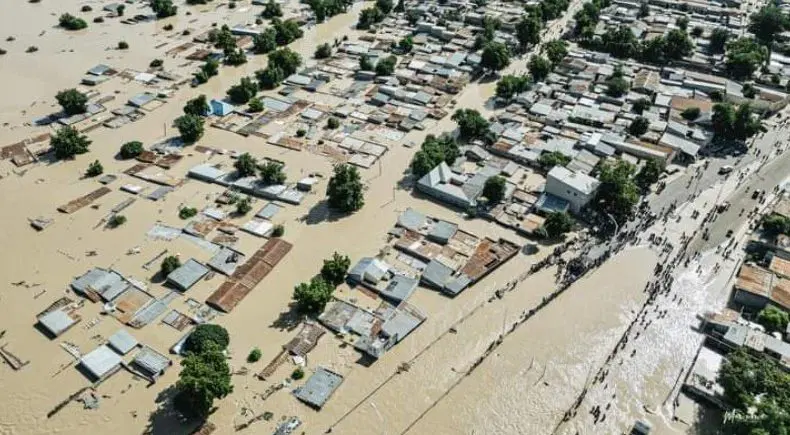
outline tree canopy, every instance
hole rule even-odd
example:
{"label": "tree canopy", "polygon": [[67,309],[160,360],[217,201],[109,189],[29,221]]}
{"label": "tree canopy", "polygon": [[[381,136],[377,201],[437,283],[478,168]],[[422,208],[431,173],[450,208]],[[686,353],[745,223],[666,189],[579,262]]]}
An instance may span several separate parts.
{"label": "tree canopy", "polygon": [[[220,346],[211,340],[203,348],[201,352],[190,352],[181,362],[182,368],[176,386],[177,391],[173,402],[175,409],[185,416],[202,420],[207,418],[212,411],[214,400],[223,398],[233,391],[230,368]],[[216,326],[214,325],[199,325],[195,332],[202,326]]]}
{"label": "tree canopy", "polygon": [[509,100],[516,95],[529,90],[532,84],[530,77],[525,75],[521,76],[509,75],[504,75],[497,81],[495,93],[497,97],[504,99]]}
{"label": "tree canopy", "polygon": [[334,252],[331,258],[323,261],[323,265],[320,274],[324,281],[335,286],[341,284],[345,279],[346,273],[351,264],[349,257],[338,253]]}
{"label": "tree canopy", "polygon": [[273,0],[269,0],[265,5],[261,13],[261,17],[269,19],[277,17],[282,17],[283,15],[282,9],[279,3],[278,3]]}
{"label": "tree canopy", "polygon": [[762,129],[761,121],[755,115],[749,104],[740,105],[737,109],[731,103],[718,103],[713,106],[713,113],[711,118],[713,131],[716,139],[723,140],[745,140],[757,133]]}
{"label": "tree canopy", "polygon": [[551,238],[557,238],[569,232],[573,228],[574,222],[571,216],[566,212],[552,212],[548,214],[543,225],[547,235]]}
{"label": "tree canopy", "polygon": [[170,256],[165,257],[160,266],[160,271],[163,276],[166,276],[181,266],[181,262],[177,256],[170,255]]}
{"label": "tree canopy", "polygon": [[656,158],[652,158],[647,160],[635,177],[635,182],[643,191],[647,191],[652,185],[658,181],[665,168],[665,162]]}
{"label": "tree canopy", "polygon": [[358,210],[362,208],[364,204],[364,196],[363,198],[364,187],[359,173],[356,167],[348,164],[339,164],[334,167],[334,173],[328,182],[327,191],[328,203],[330,207],[345,213],[350,213]]}
{"label": "tree canopy", "polygon": [[699,117],[701,113],[701,109],[697,107],[688,107],[681,112],[681,117],[687,120],[687,121],[691,121],[695,120]]}
{"label": "tree canopy", "polygon": [[611,215],[619,224],[624,223],[631,215],[639,199],[639,190],[633,179],[635,168],[629,163],[621,159],[614,163],[605,163],[601,165],[598,178],[601,183],[592,204],[593,208],[602,213]]}
{"label": "tree canopy", "polygon": [[268,68],[272,68],[276,67],[281,69],[286,77],[296,73],[303,60],[300,55],[289,48],[285,47],[277,50],[269,54],[268,61]]}
{"label": "tree canopy", "polygon": [[325,59],[331,57],[332,53],[332,49],[331,45],[327,43],[324,43],[319,45],[315,51],[314,55],[315,59]]}
{"label": "tree canopy", "polygon": [[120,149],[120,156],[125,159],[129,159],[134,158],[141,154],[144,150],[142,142],[138,141],[130,141],[122,145]]}
{"label": "tree canopy", "polygon": [[250,154],[245,152],[238,157],[234,163],[234,166],[240,176],[243,177],[251,176],[256,174],[258,166],[257,160]]}
{"label": "tree canopy", "polygon": [[153,10],[159,19],[164,18],[171,16],[176,15],[177,11],[177,7],[173,4],[172,0],[151,0],[150,5]]}
{"label": "tree canopy", "polygon": [[772,213],[762,219],[761,224],[763,231],[772,236],[779,234],[790,234],[790,219],[787,218],[779,214]]}
{"label": "tree canopy", "polygon": [[551,151],[549,152],[543,152],[540,156],[538,160],[539,165],[545,170],[547,171],[556,166],[564,166],[571,162],[571,158],[565,155],[558,151]]}
{"label": "tree canopy", "polygon": [[728,355],[719,372],[718,381],[723,388],[725,398],[736,412],[729,418],[725,424],[728,433],[739,435],[769,435],[790,433],[790,415],[786,412],[790,405],[790,374],[783,370],[774,359],[763,355],[756,357],[751,354],[743,347]]}
{"label": "tree canopy", "polygon": [[768,49],[758,43],[755,39],[742,37],[728,43],[726,54],[725,67],[728,73],[735,79],[742,80],[750,78],[758,68],[768,60]]}
{"label": "tree canopy", "polygon": [[544,46],[544,50],[546,55],[553,65],[557,65],[566,57],[568,52],[567,47],[567,43],[563,40],[556,39],[546,43]]}
{"label": "tree canopy", "polygon": [[528,14],[523,16],[521,20],[516,25],[516,37],[519,43],[519,49],[523,51],[529,46],[538,44],[540,41],[540,34],[543,24],[539,18],[532,14]]}
{"label": "tree canopy", "polygon": [[410,165],[412,174],[419,178],[425,175],[442,162],[446,163],[449,165],[453,164],[460,154],[458,146],[454,139],[448,135],[438,136],[428,134],[422,144],[420,150],[416,152]]}
{"label": "tree canopy", "polygon": [[277,33],[273,27],[268,27],[253,37],[253,52],[257,54],[266,54],[277,49],[277,39],[276,41]]}
{"label": "tree canopy", "polygon": [[397,61],[397,57],[391,55],[381,59],[377,62],[375,68],[375,72],[377,76],[388,76],[393,74]]}
{"label": "tree canopy", "polygon": [[283,170],[283,164],[269,160],[260,166],[260,172],[261,182],[265,185],[285,184],[287,177]]}
{"label": "tree canopy", "polygon": [[256,79],[258,80],[259,88],[267,90],[276,88],[285,78],[285,74],[281,68],[274,66],[276,67],[271,67],[261,70],[256,71]]}
{"label": "tree canopy", "polygon": [[51,136],[50,143],[54,151],[57,158],[62,159],[73,158],[75,155],[87,153],[91,142],[85,135],[81,134],[75,129],[69,126],[64,126],[57,130],[55,134]]}
{"label": "tree canopy", "polygon": [[73,88],[58,92],[56,95],[56,100],[63,110],[68,116],[84,113],[86,112],[88,99],[86,95]]}
{"label": "tree canopy", "polygon": [[510,52],[506,45],[498,42],[490,42],[485,46],[481,55],[481,59],[480,66],[488,70],[499,71],[507,67],[510,63]]}
{"label": "tree canopy", "polygon": [[730,35],[729,31],[723,27],[717,27],[713,29],[709,38],[709,49],[712,54],[720,54],[725,52],[726,45]]}
{"label": "tree canopy", "polygon": [[757,322],[764,326],[768,332],[779,332],[783,334],[785,333],[790,317],[787,312],[772,305],[768,305],[758,313]]}
{"label": "tree canopy", "polygon": [[186,103],[183,109],[185,114],[200,116],[206,116],[209,110],[209,107],[206,95],[202,94],[190,100]]}
{"label": "tree canopy", "polygon": [[84,29],[88,26],[86,21],[82,19],[68,13],[63,13],[59,18],[59,26],[67,30],[71,30],[71,31]]}
{"label": "tree canopy", "polygon": [[320,277],[315,277],[308,283],[301,283],[295,287],[293,297],[297,304],[299,311],[306,314],[316,315],[321,313],[324,309],[327,303],[331,300],[334,287],[330,284]]}
{"label": "tree canopy", "polygon": [[652,104],[650,100],[645,98],[640,98],[633,102],[632,106],[632,110],[636,113],[641,115],[644,111],[648,109]]}
{"label": "tree canopy", "polygon": [[184,351],[189,352],[200,353],[207,349],[208,343],[212,343],[217,346],[220,351],[224,351],[228,346],[230,342],[230,338],[226,329],[219,325],[213,324],[199,324],[187,338],[184,344]]}
{"label": "tree canopy", "polygon": [[202,136],[204,132],[204,120],[202,117],[194,115],[183,115],[175,120],[174,123],[180,134],[181,139],[186,143],[193,143],[198,141]]}
{"label": "tree canopy", "polygon": [[551,72],[552,66],[551,62],[546,58],[542,56],[537,55],[533,55],[530,59],[528,64],[528,68],[532,78],[533,82],[539,82],[544,80],[548,75]]}
{"label": "tree canopy", "polygon": [[235,104],[245,104],[257,94],[258,90],[258,85],[255,80],[249,77],[243,77],[238,84],[235,85],[228,89],[227,94],[231,102]]}
{"label": "tree canopy", "polygon": [[459,109],[452,115],[451,119],[457,123],[459,131],[460,137],[465,140],[483,139],[487,136],[489,129],[489,122],[477,111],[473,109]]}
{"label": "tree canopy", "polygon": [[636,137],[639,137],[645,134],[648,130],[650,124],[649,120],[641,116],[639,116],[633,120],[629,126],[628,130],[630,134]]}
{"label": "tree canopy", "polygon": [[483,196],[489,200],[489,204],[496,204],[500,202],[504,199],[506,188],[506,178],[497,175],[489,178],[485,181],[482,193]]}
{"label": "tree canopy", "polygon": [[790,28],[790,22],[782,9],[772,4],[768,4],[750,16],[750,22],[748,27],[748,31],[755,35],[756,39],[764,45],[770,47],[774,42],[776,35]]}

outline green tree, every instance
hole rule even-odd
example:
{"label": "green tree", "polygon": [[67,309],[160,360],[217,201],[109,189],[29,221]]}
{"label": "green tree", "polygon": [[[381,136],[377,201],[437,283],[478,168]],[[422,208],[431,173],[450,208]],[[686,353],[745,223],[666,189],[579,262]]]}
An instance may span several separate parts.
{"label": "green tree", "polygon": [[763,231],[769,235],[774,236],[778,234],[783,234],[790,233],[790,219],[778,214],[773,213],[762,218],[761,224]]}
{"label": "green tree", "polygon": [[330,117],[327,121],[327,128],[330,129],[337,129],[340,125],[340,123],[338,119],[334,117]]}
{"label": "green tree", "polygon": [[187,101],[183,109],[184,113],[188,115],[204,116],[208,114],[209,106],[207,100],[206,95],[202,94],[199,96]]}
{"label": "green tree", "polygon": [[379,60],[376,64],[375,69],[376,75],[381,76],[388,76],[393,74],[397,62],[397,58],[394,56],[389,56]]}
{"label": "green tree", "polygon": [[68,13],[63,13],[59,18],[59,26],[67,30],[73,31],[87,28],[87,23],[82,19],[72,15]]}
{"label": "green tree", "polygon": [[197,215],[198,211],[196,208],[192,207],[182,207],[179,211],[179,218],[184,219],[188,219]]}
{"label": "green tree", "polygon": [[212,77],[218,74],[219,63],[215,60],[209,58],[201,67],[199,71],[194,74],[195,80],[199,83],[205,83]]}
{"label": "green tree", "polygon": [[504,198],[507,183],[505,178],[498,176],[499,175],[488,178],[484,184],[482,195],[487,198],[490,204],[496,204],[502,201]]}
{"label": "green tree", "polygon": [[117,46],[118,49],[121,50],[125,50],[129,48],[129,44],[125,41],[120,41]]}
{"label": "green tree", "polygon": [[262,352],[260,349],[256,347],[256,348],[252,349],[248,355],[247,358],[247,362],[250,363],[254,363],[258,361],[259,361],[262,356]]}
{"label": "green tree", "polygon": [[725,48],[730,35],[727,29],[723,27],[717,27],[712,30],[709,40],[709,49],[712,54],[720,54],[725,52]]}
{"label": "green tree", "polygon": [[220,29],[212,29],[209,34],[209,40],[214,43],[214,47],[221,49],[226,55],[237,48],[236,40],[230,29],[227,25],[223,25]]}
{"label": "green tree", "polygon": [[748,83],[744,84],[741,91],[742,95],[746,98],[752,99],[756,96],[757,92],[757,90],[751,83]]}
{"label": "green tree", "polygon": [[634,58],[639,52],[639,43],[632,31],[625,25],[610,28],[601,36],[601,48],[606,52],[613,56],[621,59],[630,58]]}
{"label": "green tree", "polygon": [[274,237],[282,237],[284,234],[285,230],[283,225],[282,224],[278,224],[273,227],[273,228],[271,236]]}
{"label": "green tree", "polygon": [[234,163],[234,166],[240,176],[243,177],[251,176],[256,174],[258,166],[257,160],[250,154],[245,152],[238,157]]}
{"label": "green tree", "polygon": [[383,20],[385,15],[381,10],[375,7],[370,8],[366,8],[361,11],[359,17],[356,27],[361,30],[366,30],[370,29],[372,25],[377,23]]}
{"label": "green tree", "polygon": [[73,88],[58,92],[56,95],[56,100],[63,110],[68,116],[84,113],[87,111],[87,105],[88,99],[86,95]]}
{"label": "green tree", "polygon": [[644,111],[651,107],[652,104],[650,100],[645,98],[640,98],[632,103],[632,110],[636,113],[641,115]]}
{"label": "green tree", "polygon": [[644,192],[648,191],[650,187],[658,181],[665,168],[665,162],[656,158],[652,158],[647,160],[635,177],[635,183]]}
{"label": "green tree", "polygon": [[269,19],[277,17],[282,17],[283,13],[280,5],[273,0],[271,0],[265,4],[262,12],[261,13],[261,17]]}
{"label": "green tree", "polygon": [[240,48],[236,48],[227,52],[226,51],[224,62],[225,60],[225,64],[232,66],[238,66],[246,63],[247,61],[246,55],[244,51]]}
{"label": "green tree", "polygon": [[303,32],[296,20],[290,19],[283,21],[277,18],[273,18],[271,24],[275,31],[277,44],[281,46],[287,45],[303,36]]}
{"label": "green tree", "polygon": [[552,70],[552,65],[550,61],[546,58],[538,55],[533,55],[530,59],[528,64],[528,68],[534,82],[540,82],[544,80]]}
{"label": "green tree", "polygon": [[544,48],[546,55],[553,65],[557,65],[566,57],[568,52],[567,47],[567,42],[562,40],[556,39],[545,43]]}
{"label": "green tree", "polygon": [[315,59],[323,59],[331,57],[332,53],[332,48],[330,44],[326,43],[319,45],[314,54]]}
{"label": "green tree", "polygon": [[401,39],[398,44],[398,48],[400,49],[402,53],[409,53],[413,50],[414,42],[413,44],[413,39],[410,35]]}
{"label": "green tree", "polygon": [[548,237],[553,238],[557,238],[572,230],[574,222],[570,215],[565,212],[550,212],[547,216],[543,226]]}
{"label": "green tree", "polygon": [[227,92],[228,97],[233,104],[244,104],[251,100],[258,93],[258,85],[255,80],[249,77],[243,77],[238,84],[231,87]]}
{"label": "green tree", "polygon": [[640,116],[635,119],[632,122],[629,126],[628,130],[630,134],[636,137],[639,137],[645,134],[648,130],[650,123],[646,118]]}
{"label": "green tree", "polygon": [[623,75],[619,68],[615,70],[615,72],[606,82],[607,87],[606,90],[606,94],[611,97],[615,98],[619,98],[626,94],[629,90],[630,86],[623,76]]}
{"label": "green tree", "polygon": [[700,26],[695,26],[691,31],[690,33],[692,37],[698,38],[702,36],[704,32],[704,28]]}
{"label": "green tree", "polygon": [[491,42],[485,46],[481,55],[481,59],[480,66],[486,70],[499,71],[507,67],[510,63],[510,53],[508,49],[504,44],[496,42]]}
{"label": "green tree", "polygon": [[209,342],[201,352],[190,352],[182,361],[182,369],[175,387],[177,391],[173,402],[175,409],[185,416],[193,418],[206,419],[212,411],[214,400],[224,398],[234,390],[231,381],[231,373],[225,356],[221,349],[213,342]]}
{"label": "green tree", "polygon": [[184,115],[174,120],[174,125],[179,131],[181,139],[186,143],[189,144],[196,142],[201,138],[204,132],[204,120],[202,117],[194,115]]}
{"label": "green tree", "polygon": [[131,141],[122,145],[120,149],[120,156],[125,159],[129,159],[134,158],[141,154],[144,150],[142,142],[136,141]]}
{"label": "green tree", "polygon": [[783,334],[786,332],[787,326],[790,321],[790,316],[787,312],[772,305],[769,305],[760,311],[757,317],[757,322],[764,326],[768,332],[779,332]]}
{"label": "green tree", "polygon": [[85,173],[86,177],[95,177],[102,174],[104,171],[104,169],[102,165],[99,161],[100,160],[96,160],[90,164],[87,169]]}
{"label": "green tree", "polygon": [[691,121],[695,120],[699,117],[701,113],[701,109],[697,107],[691,107],[684,109],[681,113],[681,117],[687,120],[687,121]]}
{"label": "green tree", "polygon": [[72,158],[78,154],[83,154],[88,152],[91,142],[86,136],[81,134],[75,129],[69,126],[64,126],[57,130],[55,134],[51,136],[50,143],[54,151],[57,158],[62,159]]}
{"label": "green tree", "polygon": [[324,281],[334,286],[337,286],[344,282],[347,271],[351,264],[349,257],[340,254],[335,251],[329,260],[324,260],[320,274]]}
{"label": "green tree", "polygon": [[376,8],[377,8],[384,14],[389,14],[392,10],[394,5],[392,0],[376,0]]}
{"label": "green tree", "polygon": [[685,17],[681,17],[676,20],[676,24],[680,30],[684,31],[688,28],[689,19]]}
{"label": "green tree", "polygon": [[459,131],[460,137],[465,140],[469,140],[482,139],[486,137],[489,131],[489,123],[478,111],[471,109],[459,109],[452,115],[451,119],[457,123]]}
{"label": "green tree", "polygon": [[772,4],[763,7],[758,11],[750,16],[750,22],[748,27],[748,31],[754,34],[757,40],[765,46],[770,47],[776,39],[776,35],[790,28],[790,23],[783,10]]}
{"label": "green tree", "polygon": [[429,134],[424,140],[420,150],[414,156],[410,166],[413,175],[419,178],[426,174],[443,161],[449,165],[453,164],[460,154],[458,146],[454,139],[448,135],[444,135],[439,137]]}
{"label": "green tree", "polygon": [[[191,334],[187,338],[184,343],[184,352],[202,353],[208,349],[210,343],[216,346],[221,351],[226,350],[230,343],[230,337],[228,331],[220,325],[204,323],[197,326]],[[176,257],[167,257],[171,259]]]}
{"label": "green tree", "polygon": [[300,367],[296,367],[298,368],[294,369],[291,375],[291,379],[296,380],[294,381],[298,380],[303,379],[305,375],[304,370]]}
{"label": "green tree", "polygon": [[277,48],[277,43],[276,38],[277,34],[274,28],[269,27],[253,37],[253,52],[257,54],[266,54],[273,51]]}
{"label": "green tree", "polygon": [[532,84],[531,80],[529,76],[524,76],[504,75],[497,81],[496,88],[496,96],[503,99],[509,100],[518,94],[529,90]]}
{"label": "green tree", "polygon": [[153,10],[159,19],[164,18],[176,15],[177,11],[177,7],[173,4],[172,0],[151,0],[150,5]]}
{"label": "green tree", "polygon": [[107,225],[110,228],[116,228],[122,225],[127,222],[127,218],[125,216],[118,214],[113,214],[111,218],[108,220]]}
{"label": "green tree", "polygon": [[664,56],[670,60],[678,60],[691,55],[694,51],[694,45],[687,33],[683,30],[673,29],[667,33],[664,39],[665,43],[664,48]]}
{"label": "green tree", "polygon": [[261,182],[265,185],[271,185],[284,184],[287,178],[283,170],[283,164],[273,161],[269,160],[260,166],[260,174]]}
{"label": "green tree", "polygon": [[322,313],[327,303],[331,300],[334,287],[325,281],[320,277],[315,277],[308,283],[301,283],[295,287],[293,297],[297,304],[299,311],[306,314],[316,315]]}
{"label": "green tree", "polygon": [[263,101],[259,98],[255,97],[257,98],[252,98],[248,103],[248,112],[257,113],[263,111],[265,108]]}
{"label": "green tree", "polygon": [[548,171],[555,166],[566,166],[571,160],[571,158],[557,151],[552,151],[548,152],[545,152],[541,154],[538,160],[539,165],[545,170]]}
{"label": "green tree", "polygon": [[362,208],[364,204],[364,200],[363,193],[364,189],[359,172],[355,166],[344,164],[339,164],[334,167],[334,173],[328,182],[327,193],[329,207],[340,211],[346,213],[354,212]]}
{"label": "green tree", "polygon": [[524,52],[528,46],[539,44],[540,40],[540,33],[543,24],[540,19],[531,14],[530,14],[522,17],[522,18],[516,25],[516,37],[519,43],[519,49]]}
{"label": "green tree", "polygon": [[236,205],[236,213],[239,215],[245,215],[252,210],[251,200],[249,196],[245,196],[237,201],[235,205]]}
{"label": "green tree", "polygon": [[363,55],[362,57],[361,55],[359,62],[359,66],[360,70],[365,71],[373,71],[375,67],[372,62],[368,56]]}
{"label": "green tree", "polygon": [[297,53],[286,47],[277,50],[268,55],[268,68],[272,68],[276,67],[281,69],[286,77],[296,73],[302,62],[301,56]]}
{"label": "green tree", "polygon": [[768,52],[767,48],[759,44],[754,39],[743,37],[728,43],[725,63],[725,67],[728,73],[735,79],[742,80],[750,78],[758,68],[768,60]]}
{"label": "green tree", "polygon": [[181,267],[181,263],[178,257],[170,255],[164,258],[160,266],[160,271],[162,276],[167,276],[175,270]]}
{"label": "green tree", "polygon": [[271,67],[256,72],[256,78],[261,89],[268,90],[276,88],[285,78],[284,72],[278,67]]}
{"label": "green tree", "polygon": [[615,163],[602,163],[598,176],[600,183],[596,196],[591,206],[601,213],[610,215],[621,225],[632,215],[633,209],[639,199],[639,190],[633,179],[634,171],[634,166],[624,160],[619,160]]}

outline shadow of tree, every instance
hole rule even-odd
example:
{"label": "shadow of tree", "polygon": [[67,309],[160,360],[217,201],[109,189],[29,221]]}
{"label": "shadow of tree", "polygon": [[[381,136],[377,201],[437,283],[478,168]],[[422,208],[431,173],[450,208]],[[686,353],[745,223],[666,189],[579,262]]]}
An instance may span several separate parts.
{"label": "shadow of tree", "polygon": [[195,429],[201,425],[202,421],[186,419],[174,410],[172,403],[177,391],[175,385],[171,385],[159,393],[156,398],[157,409],[149,415],[148,422],[143,432],[146,435],[185,435],[193,433]]}
{"label": "shadow of tree", "polygon": [[288,306],[288,310],[281,312],[278,316],[270,325],[271,328],[275,328],[284,331],[294,331],[305,317],[298,311],[296,302],[291,302]]}
{"label": "shadow of tree", "polygon": [[346,214],[335,212],[329,208],[328,201],[324,199],[317,203],[309,210],[307,214],[304,215],[299,219],[309,225],[315,225],[324,222],[331,222],[336,221],[345,216]]}

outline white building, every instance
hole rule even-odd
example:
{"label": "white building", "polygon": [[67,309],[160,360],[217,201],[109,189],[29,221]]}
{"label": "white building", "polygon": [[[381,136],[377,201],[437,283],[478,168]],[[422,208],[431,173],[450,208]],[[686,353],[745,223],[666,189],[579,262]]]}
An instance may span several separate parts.
{"label": "white building", "polygon": [[556,166],[550,170],[548,174],[545,188],[545,192],[568,201],[572,212],[576,213],[588,203],[595,195],[600,183],[597,179],[582,173],[578,173],[561,166]]}

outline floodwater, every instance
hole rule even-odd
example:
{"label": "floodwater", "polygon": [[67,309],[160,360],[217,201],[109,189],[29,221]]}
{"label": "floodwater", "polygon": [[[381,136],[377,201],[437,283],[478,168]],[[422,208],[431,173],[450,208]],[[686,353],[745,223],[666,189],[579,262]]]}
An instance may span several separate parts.
{"label": "floodwater", "polygon": [[[268,433],[282,416],[296,415],[304,420],[303,430],[309,434],[322,433],[332,425],[339,434],[489,434],[549,434],[622,333],[644,298],[643,289],[658,256],[645,246],[627,249],[565,293],[505,339],[502,345],[472,373],[465,376],[474,360],[523,313],[556,289],[551,269],[531,276],[501,300],[487,303],[493,292],[551,251],[544,247],[536,256],[520,254],[477,285],[452,300],[421,288],[410,301],[430,316],[427,322],[370,368],[357,364],[358,354],[327,334],[308,358],[308,371],[320,365],[343,373],[345,382],[322,411],[314,411],[296,401],[285,389],[263,401],[259,394],[288,376],[294,366],[286,363],[267,383],[253,378],[294,334],[289,304],[293,286],[310,278],[333,251],[345,253],[353,260],[377,254],[398,214],[408,207],[455,222],[477,234],[528,242],[510,232],[481,220],[467,221],[451,210],[397,188],[414,150],[396,145],[385,156],[383,165],[362,172],[367,184],[366,207],[352,216],[336,220],[322,204],[323,185],[299,207],[288,207],[275,219],[286,226],[286,238],[295,248],[235,311],[215,320],[230,330],[232,369],[249,368],[249,374],[234,375],[235,392],[221,402],[212,419],[220,434],[234,433],[233,427],[267,410],[275,413],[275,421],[254,423],[249,433]],[[98,387],[100,407],[91,411],[74,402],[49,419],[47,413],[71,394],[89,384],[60,344],[68,341],[87,353],[122,326],[113,318],[100,314],[101,307],[88,303],[80,311],[83,321],[58,339],[50,340],[32,327],[37,312],[67,293],[67,282],[94,266],[111,267],[149,284],[152,294],[163,295],[165,290],[143,266],[164,250],[206,262],[211,254],[181,239],[171,242],[149,240],[144,236],[156,220],[180,228],[177,211],[182,204],[200,208],[212,203],[221,188],[190,180],[160,203],[141,198],[123,212],[129,222],[116,230],[105,230],[100,223],[112,207],[130,196],[117,189],[122,184],[150,185],[119,173],[132,164],[113,158],[121,143],[137,139],[149,145],[173,133],[169,123],[180,114],[183,102],[201,92],[218,98],[241,77],[265,66],[265,56],[257,56],[240,68],[228,68],[202,88],[179,90],[169,103],[137,122],[116,130],[98,129],[90,133],[91,153],[66,162],[44,162],[22,170],[0,161],[2,245],[0,300],[5,308],[0,325],[7,332],[0,344],[30,363],[19,372],[0,365],[0,434],[153,433],[188,433],[191,427],[179,423],[166,404],[179,368],[174,366],[152,387],[122,371]],[[77,84],[84,71],[98,63],[144,71],[152,58],[165,58],[165,65],[186,77],[197,64],[165,56],[163,52],[191,39],[178,35],[188,27],[196,34],[212,22],[234,24],[251,21],[255,10],[243,1],[235,12],[213,5],[189,9],[195,12],[155,23],[124,25],[111,20],[71,34],[54,27],[61,12],[90,17],[98,15],[101,2],[46,1],[36,4],[21,2],[0,18],[1,28],[16,40],[0,43],[9,53],[0,58],[0,82],[5,95],[0,105],[0,141],[5,145],[48,130],[28,125],[31,119],[55,111],[54,93]],[[640,403],[655,410],[672,384],[679,368],[665,362],[675,355],[693,355],[695,337],[690,331],[691,318],[707,305],[700,283],[690,279],[682,291],[690,293],[673,318],[640,338],[640,351],[618,373],[616,413],[602,430],[581,417],[567,425],[588,433],[611,433],[624,430],[641,411]],[[306,152],[288,151],[217,129],[208,128],[200,144],[285,160],[289,181],[311,172],[330,173],[332,164],[326,158]],[[120,174],[109,195],[71,215],[58,214],[55,207],[97,188],[97,182],[80,176],[89,163],[99,158],[108,173]],[[362,3],[348,13],[310,30],[294,47],[308,60],[318,43],[355,34],[351,29]],[[159,323],[131,332],[139,341],[165,352],[182,334]],[[458,98],[458,107],[482,107],[493,92],[494,83],[476,84]],[[188,313],[187,296],[202,302],[221,282],[219,278],[201,282],[170,306]],[[104,95],[114,95],[122,101],[146,88],[114,79],[96,88]],[[190,153],[170,173],[182,177],[189,167],[204,161],[229,165],[229,158]],[[28,218],[53,217],[56,223],[40,234],[29,228]],[[264,241],[243,233],[237,246],[244,252],[254,252]],[[250,365],[243,362],[248,351],[257,346],[263,350],[262,362]],[[451,130],[453,124],[447,118],[430,130],[434,133]],[[424,132],[408,134],[403,142],[421,142]],[[122,38],[132,45],[123,53],[113,48]],[[145,9],[140,5],[127,5],[127,17]],[[409,371],[393,376],[399,364],[409,361]],[[78,13],[80,5],[92,4],[94,13]],[[524,58],[510,68],[515,71],[524,68]],[[167,22],[175,25],[174,33],[162,30]],[[32,44],[40,49],[35,53],[23,53]],[[126,255],[131,248],[139,248],[140,254]],[[599,397],[592,389],[587,400]]]}

